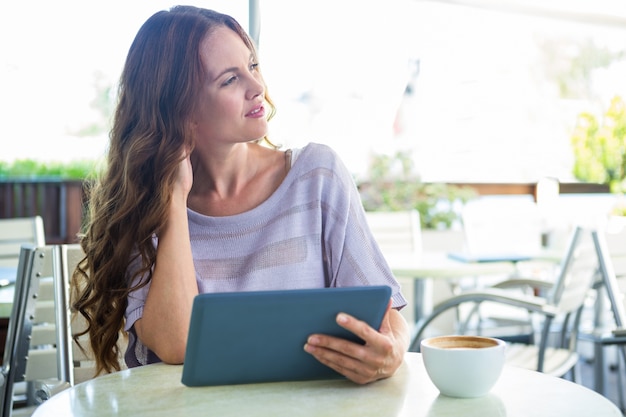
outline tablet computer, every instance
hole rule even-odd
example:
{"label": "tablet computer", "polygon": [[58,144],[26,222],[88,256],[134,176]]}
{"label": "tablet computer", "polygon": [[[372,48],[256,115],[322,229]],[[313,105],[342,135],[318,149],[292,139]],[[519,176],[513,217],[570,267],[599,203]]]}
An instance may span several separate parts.
{"label": "tablet computer", "polygon": [[303,349],[307,339],[312,333],[321,333],[361,342],[355,335],[340,327],[336,322],[338,312],[344,312],[366,322],[375,329],[379,328],[391,296],[391,288],[386,286],[364,286],[358,287],[219,293],[208,293],[197,295],[194,300],[181,382],[188,386],[201,386],[337,378],[342,376],[318,361]]}

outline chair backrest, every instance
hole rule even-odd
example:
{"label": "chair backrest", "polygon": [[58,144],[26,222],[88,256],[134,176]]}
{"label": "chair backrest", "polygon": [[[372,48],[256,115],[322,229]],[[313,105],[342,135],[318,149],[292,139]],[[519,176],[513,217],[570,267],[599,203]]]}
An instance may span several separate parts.
{"label": "chair backrest", "polygon": [[0,219],[0,266],[5,267],[17,267],[19,258],[21,245],[26,243],[30,243],[36,246],[44,246],[45,240],[43,221],[40,216],[25,218],[16,218]]}
{"label": "chair backrest", "polygon": [[84,252],[80,244],[64,244],[54,246],[53,250],[54,258],[57,262],[55,269],[55,275],[59,277],[58,281],[59,285],[58,290],[62,298],[58,300],[68,307],[61,311],[64,315],[63,320],[64,326],[58,326],[58,337],[63,340],[64,349],[59,351],[60,361],[66,368],[61,370],[61,377],[73,385],[95,377],[95,362],[89,346],[89,340],[87,335],[83,335],[80,339],[80,347],[74,339],[73,334],[86,329],[86,320],[79,314],[73,315],[69,307],[71,300],[70,288],[72,275],[78,264],[84,257]]}
{"label": "chair backrest", "polygon": [[2,371],[2,390],[0,394],[2,402],[0,417],[10,417],[14,402],[16,383],[26,382],[25,402],[26,406],[36,406],[61,390],[95,376],[95,363],[90,355],[88,338],[81,339],[81,345],[87,349],[79,349],[71,334],[86,325],[81,319],[72,317],[70,309],[70,278],[76,266],[83,256],[82,248],[78,245],[59,245],[37,246],[28,244],[21,247],[11,318],[8,331]]}
{"label": "chair backrest", "polygon": [[615,220],[593,232],[594,243],[597,254],[602,281],[606,290],[617,327],[622,328],[626,327],[626,300],[624,292],[619,284],[618,279],[626,277],[626,219],[615,219]]}
{"label": "chair backrest", "polygon": [[613,270],[617,279],[626,278],[626,217],[618,216],[610,216],[607,220],[598,230],[604,232],[603,235],[606,242],[606,246],[612,262]]}
{"label": "chair backrest", "polygon": [[[55,327],[54,286],[52,278],[43,272],[52,268],[45,263],[51,262],[50,247],[23,244],[20,250],[12,311],[7,334],[2,371],[2,390],[1,394],[2,406],[0,417],[10,417],[14,402],[15,383],[57,378],[57,362],[56,347],[58,343]],[[39,393],[33,388],[35,384],[26,384],[25,401],[28,406],[36,404]]]}
{"label": "chair backrest", "polygon": [[467,253],[476,256],[490,256],[519,254],[526,255],[532,255],[538,253],[541,248],[541,238],[542,226],[540,213],[536,204],[531,199],[484,198],[468,202],[463,208],[461,215]]}
{"label": "chair backrest", "polygon": [[417,210],[408,210],[406,211],[370,211],[366,212],[366,217],[370,228],[383,254],[394,253],[412,253],[419,254],[422,250],[421,229],[419,213]]}
{"label": "chair backrest", "polygon": [[[549,315],[545,315],[541,329],[536,360],[536,370],[558,376],[563,376],[578,362],[577,346],[580,320],[585,302],[597,276],[598,264],[596,253],[594,249],[591,229],[580,226],[576,226],[572,232],[563,257],[559,266],[556,278],[546,297],[547,307],[553,307]],[[559,331],[555,340],[551,335],[554,331],[553,324],[558,324]],[[560,353],[553,355],[549,352],[548,346],[558,349]]]}
{"label": "chair backrest", "polygon": [[579,226],[573,230],[566,252],[560,263],[558,275],[551,290],[548,295],[548,302],[558,308],[559,312],[564,313],[571,313],[581,308],[592,286],[598,270],[598,265],[597,256],[594,248],[591,229],[584,228]]}
{"label": "chair backrest", "polygon": [[[564,256],[559,266],[558,273],[553,285],[547,295],[547,303],[554,308],[553,314],[545,316],[542,324],[536,370],[544,372],[547,367],[549,372],[554,375],[563,376],[577,362],[577,344],[580,320],[585,301],[597,276],[598,266],[597,257],[594,249],[591,229],[576,226],[573,230]],[[564,352],[568,351],[568,355],[557,355],[546,365],[545,361],[550,343]],[[557,340],[550,342],[550,335],[553,330],[553,319],[557,319],[560,327]]]}

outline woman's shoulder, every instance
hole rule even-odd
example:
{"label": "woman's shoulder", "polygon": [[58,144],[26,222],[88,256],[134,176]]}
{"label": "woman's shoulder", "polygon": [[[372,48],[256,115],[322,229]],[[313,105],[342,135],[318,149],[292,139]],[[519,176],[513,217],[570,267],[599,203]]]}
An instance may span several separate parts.
{"label": "woman's shoulder", "polygon": [[331,154],[336,155],[336,152],[329,146],[325,144],[314,142],[308,142],[302,149],[303,152],[309,152],[315,154]]}
{"label": "woman's shoulder", "polygon": [[[297,177],[306,176],[311,179],[314,178],[337,181],[341,183],[349,183],[353,181],[352,176],[336,151],[329,146],[321,143],[310,142],[306,145],[297,151],[292,167],[293,175],[293,180]],[[316,175],[309,175],[314,172]]]}
{"label": "woman's shoulder", "polygon": [[311,142],[300,149],[295,149],[291,151],[297,153],[297,159],[317,166],[334,166],[339,159],[338,154],[330,146],[319,143]]}

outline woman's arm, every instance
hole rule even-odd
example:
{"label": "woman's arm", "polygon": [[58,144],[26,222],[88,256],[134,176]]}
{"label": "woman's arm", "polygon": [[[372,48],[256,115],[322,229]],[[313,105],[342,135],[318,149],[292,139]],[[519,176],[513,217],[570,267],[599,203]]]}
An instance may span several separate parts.
{"label": "woman's arm", "polygon": [[135,329],[140,340],[162,360],[167,363],[182,363],[184,359],[189,324],[194,296],[198,294],[189,235],[187,212],[187,198],[192,182],[191,165],[187,156],[181,163],[178,180],[175,185],[170,205],[168,218],[165,226],[158,237],[157,257],[148,294],[145,303],[142,317],[135,322]]}

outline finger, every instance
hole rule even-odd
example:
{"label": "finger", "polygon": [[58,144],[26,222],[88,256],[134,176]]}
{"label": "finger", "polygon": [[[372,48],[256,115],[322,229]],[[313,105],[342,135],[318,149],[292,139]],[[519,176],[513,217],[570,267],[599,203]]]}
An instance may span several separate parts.
{"label": "finger", "polygon": [[387,306],[385,313],[381,322],[381,325],[379,329],[379,332],[383,334],[389,334],[393,331],[392,330],[390,319],[390,313],[392,306],[392,299],[390,299]]}
{"label": "finger", "polygon": [[329,367],[342,375],[355,382],[361,384],[367,383],[383,377],[382,369],[364,362],[323,347],[316,345],[307,344],[304,349],[317,359],[321,363]]}
{"label": "finger", "polygon": [[359,344],[340,338],[324,335],[313,335],[309,337],[304,349],[313,355],[323,363],[336,369],[348,369],[356,373],[364,375],[368,377],[382,369],[386,368],[387,359],[392,349],[390,351],[390,342],[386,337],[382,336],[372,329],[372,332],[378,334],[379,339],[374,343]]}
{"label": "finger", "polygon": [[[339,313],[336,320],[339,325],[352,333],[363,341],[363,343],[357,343],[344,339],[321,334],[314,334],[309,337],[307,344],[312,351],[315,348],[322,348],[327,350],[324,354],[327,360],[336,361],[342,361],[346,357],[352,358],[360,362],[368,364],[373,368],[377,368],[381,366],[381,362],[389,353],[393,349],[393,345],[388,335],[382,334],[370,326],[365,322],[357,319],[350,315],[343,313]],[[390,329],[389,309],[385,315],[381,328]],[[333,352],[337,352],[339,356],[335,357],[330,356]]]}
{"label": "finger", "polygon": [[339,313],[336,318],[337,324],[359,337],[367,344],[375,344],[381,339],[382,335],[386,335],[390,334],[392,329],[390,319],[391,299],[388,304],[378,331],[373,328],[367,323],[345,313]]}
{"label": "finger", "polygon": [[379,333],[375,330],[365,322],[358,319],[348,314],[344,313],[339,313],[336,318],[337,324],[360,338],[367,343],[371,338]]}
{"label": "finger", "polygon": [[332,362],[340,364],[343,366],[354,368],[359,364],[356,363],[363,363],[369,360],[370,353],[364,345],[344,339],[326,335],[313,335],[309,337],[305,346],[305,350],[310,353],[319,358],[323,358],[327,362]]}
{"label": "finger", "polygon": [[[375,381],[384,377],[380,371],[376,369],[364,368],[352,368],[344,366],[340,364],[334,363],[325,363],[325,364],[350,380],[358,384],[366,384]],[[325,362],[319,361],[323,363]]]}

